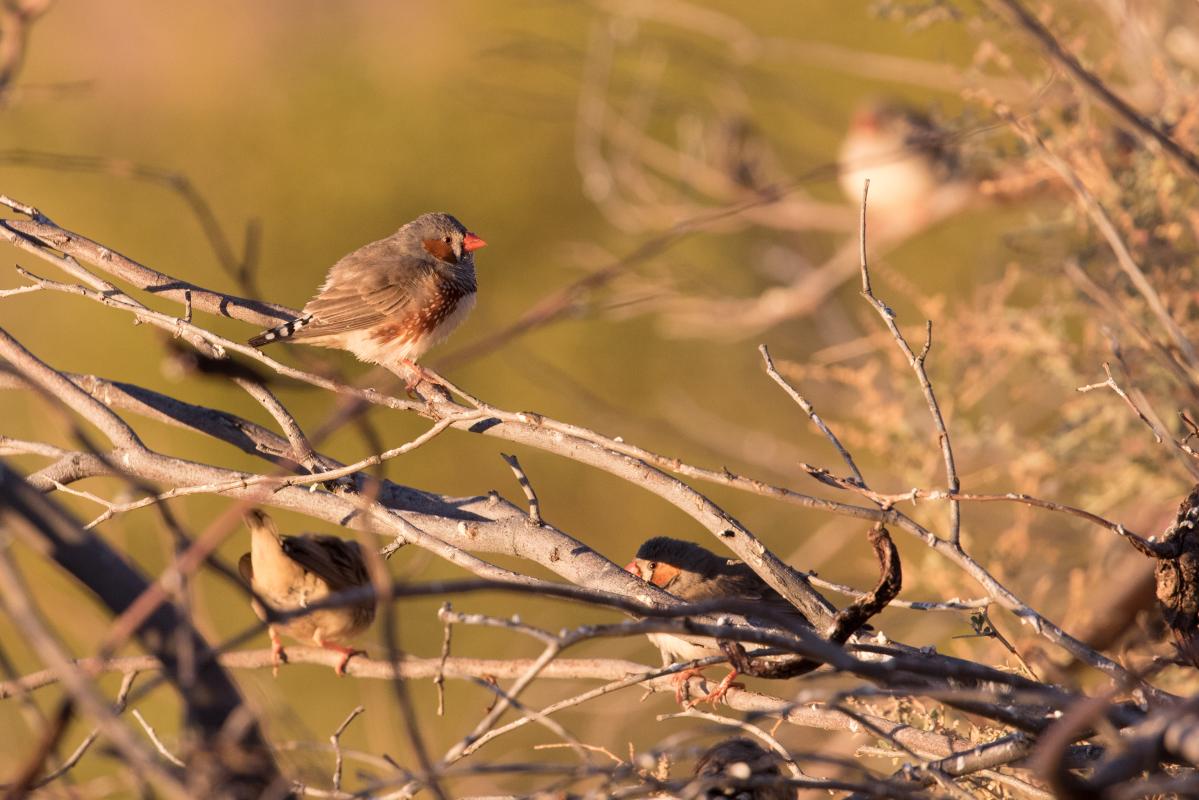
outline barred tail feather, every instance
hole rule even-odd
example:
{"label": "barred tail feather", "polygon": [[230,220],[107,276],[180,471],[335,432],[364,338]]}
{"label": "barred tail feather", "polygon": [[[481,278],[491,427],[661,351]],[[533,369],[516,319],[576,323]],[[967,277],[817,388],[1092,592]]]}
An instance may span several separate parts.
{"label": "barred tail feather", "polygon": [[286,322],[273,328],[264,331],[248,340],[248,344],[253,347],[258,347],[275,342],[285,340],[290,338],[313,320],[312,314]]}

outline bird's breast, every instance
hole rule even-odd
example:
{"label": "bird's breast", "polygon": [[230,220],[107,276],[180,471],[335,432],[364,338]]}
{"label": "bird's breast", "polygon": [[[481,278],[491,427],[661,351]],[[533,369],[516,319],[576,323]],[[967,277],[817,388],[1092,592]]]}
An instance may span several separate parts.
{"label": "bird's breast", "polygon": [[417,300],[413,305],[405,307],[401,314],[369,329],[369,339],[381,346],[412,343],[431,338],[428,347],[437,343],[463,322],[475,306],[477,296],[474,291],[464,295],[448,292],[435,292]]}
{"label": "bird's breast", "polygon": [[714,638],[699,636],[685,637],[664,633],[652,633],[647,635],[653,644],[658,647],[665,657],[674,662],[692,661],[717,655],[721,655],[721,651]]}

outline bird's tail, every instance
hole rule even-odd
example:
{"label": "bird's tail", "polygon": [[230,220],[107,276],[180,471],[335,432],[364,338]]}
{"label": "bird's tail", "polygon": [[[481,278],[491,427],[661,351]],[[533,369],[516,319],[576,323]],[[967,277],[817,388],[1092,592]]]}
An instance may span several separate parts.
{"label": "bird's tail", "polygon": [[[249,568],[248,572],[256,589],[267,596],[276,593],[285,593],[294,582],[302,580],[304,568],[287,555],[274,520],[267,514],[257,509],[250,509],[243,518],[251,532],[251,547]],[[242,569],[244,576],[248,570]]]}
{"label": "bird's tail", "polygon": [[277,527],[270,516],[256,508],[251,508],[244,513],[243,520],[253,533],[261,529],[277,537]]}
{"label": "bird's tail", "polygon": [[284,323],[273,328],[264,331],[248,340],[249,346],[258,347],[275,342],[289,339],[313,320],[312,315],[307,315]]}

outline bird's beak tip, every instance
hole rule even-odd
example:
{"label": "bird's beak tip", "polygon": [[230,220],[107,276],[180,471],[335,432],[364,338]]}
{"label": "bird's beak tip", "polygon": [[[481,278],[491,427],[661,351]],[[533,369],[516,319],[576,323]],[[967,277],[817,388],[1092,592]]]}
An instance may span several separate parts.
{"label": "bird's beak tip", "polygon": [[465,235],[463,248],[468,252],[472,252],[487,245],[486,241],[473,233],[469,232]]}

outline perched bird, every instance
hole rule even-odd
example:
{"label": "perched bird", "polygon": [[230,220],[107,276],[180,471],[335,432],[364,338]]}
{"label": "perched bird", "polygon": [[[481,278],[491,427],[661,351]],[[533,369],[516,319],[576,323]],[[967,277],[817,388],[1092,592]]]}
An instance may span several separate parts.
{"label": "perched bird", "polygon": [[737,737],[724,740],[712,746],[701,756],[696,765],[695,776],[706,781],[707,787],[700,796],[709,800],[716,798],[734,798],[738,800],[794,800],[797,791],[786,784],[780,770],[782,759],[778,754],[765,749],[749,738]]}
{"label": "perched bird", "polygon": [[[305,607],[340,591],[369,585],[370,581],[359,543],[327,535],[280,536],[273,520],[262,511],[252,510],[246,514],[245,520],[251,532],[251,551],[243,555],[239,562],[239,571],[256,593],[276,610],[285,611]],[[346,665],[352,656],[363,652],[341,644],[364,632],[375,618],[375,604],[373,599],[341,607],[324,609],[269,626],[275,675],[284,656],[279,631],[301,642],[311,641],[320,647],[341,653],[343,657],[335,668],[338,674],[344,674]],[[260,619],[267,620],[266,610],[256,599],[251,606]]]}
{"label": "perched bird", "polygon": [[[663,537],[655,537],[644,542],[625,569],[682,600],[693,602],[716,599],[749,601],[762,605],[783,616],[796,618],[806,625],[809,621],[743,562],[723,558],[694,543]],[[660,649],[664,665],[726,654],[718,641],[710,637],[688,636],[670,633],[653,633],[646,636]],[[740,671],[735,666],[714,691],[702,700],[715,703],[722,698]],[[687,679],[700,670],[687,670],[676,675],[676,700],[682,702],[682,691]]]}
{"label": "perched bird", "polygon": [[861,203],[864,181],[870,179],[869,202],[872,219],[888,231],[910,233],[966,206],[975,193],[972,183],[965,179],[958,154],[951,145],[949,134],[921,112],[899,104],[875,101],[863,105],[853,115],[839,152],[839,180],[843,193],[855,206]]}
{"label": "perched bird", "polygon": [[250,346],[258,347],[282,340],[348,350],[364,362],[379,364],[399,374],[425,375],[414,362],[463,322],[475,304],[477,288],[473,252],[486,244],[484,240],[467,230],[455,217],[444,213],[427,213],[408,223],[390,236],[366,245],[343,257],[332,267],[316,295],[305,305],[299,317],[249,339]]}

